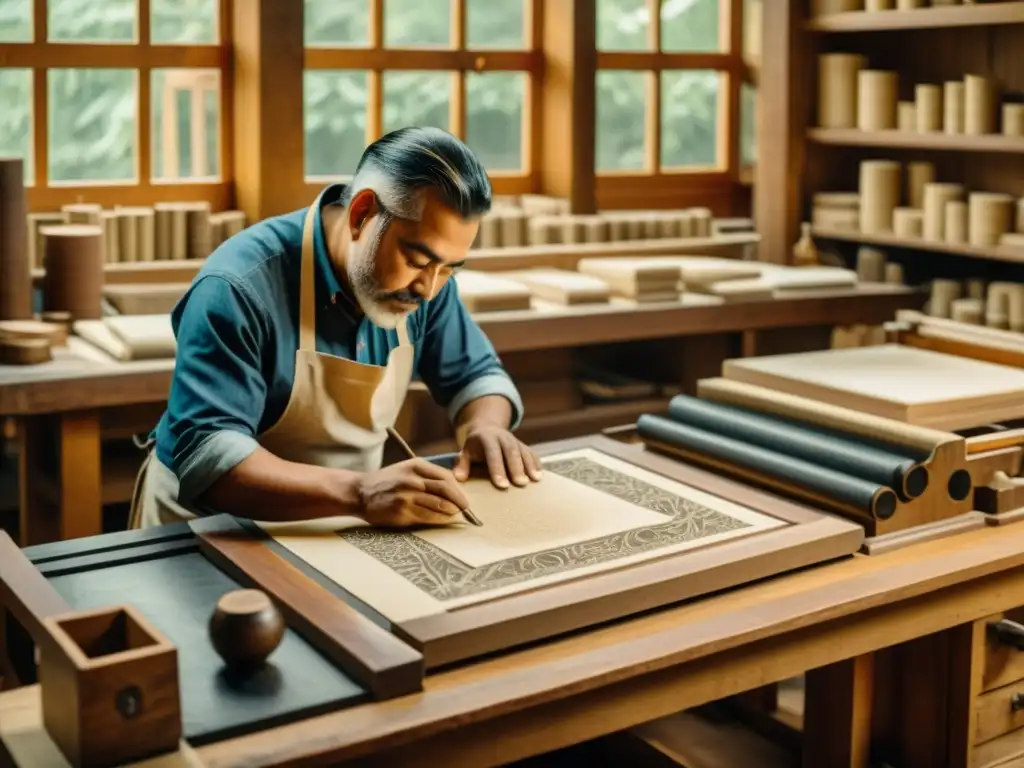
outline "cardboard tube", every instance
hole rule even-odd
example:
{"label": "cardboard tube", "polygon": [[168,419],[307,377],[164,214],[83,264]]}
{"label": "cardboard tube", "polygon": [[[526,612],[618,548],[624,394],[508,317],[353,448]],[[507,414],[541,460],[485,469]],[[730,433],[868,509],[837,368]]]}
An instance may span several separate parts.
{"label": "cardboard tube", "polygon": [[858,74],[866,65],[866,58],[860,54],[837,53],[819,55],[818,112],[818,125],[823,128],[855,128],[857,124]]}
{"label": "cardboard tube", "polygon": [[907,165],[907,200],[909,207],[923,209],[924,201],[924,189],[926,185],[934,182],[936,174],[934,165],[929,162],[912,162]]}
{"label": "cardboard tube", "polygon": [[901,186],[900,182],[901,166],[896,161],[871,160],[860,163],[860,229],[864,234],[893,232],[893,211],[899,205]]}
{"label": "cardboard tube", "polygon": [[1004,103],[1002,109],[1002,131],[1003,135],[1013,137],[1024,137],[1024,104],[1016,103]]}
{"label": "cardboard tube", "polygon": [[994,85],[989,79],[981,76],[968,74],[964,79],[965,108],[964,115],[964,133],[968,135],[981,135],[993,133],[995,129],[995,102]]}
{"label": "cardboard tube", "polygon": [[915,103],[911,101],[899,101],[897,109],[897,129],[901,131],[910,132],[916,132],[917,128],[917,112]]}
{"label": "cardboard tube", "polygon": [[943,240],[950,244],[963,244],[968,242],[968,206],[966,202],[961,200],[950,200],[945,203],[943,229]]}
{"label": "cardboard tube", "polygon": [[969,195],[968,202],[968,240],[971,245],[989,247],[998,245],[1000,237],[1011,230],[1014,200],[1010,195],[998,193],[974,192]]}
{"label": "cardboard tube", "polygon": [[857,128],[866,131],[891,130],[897,128],[898,77],[897,72],[861,69],[858,74],[857,113],[858,111]]}
{"label": "cardboard tube", "polygon": [[941,132],[943,124],[942,91],[939,85],[925,84],[918,84],[915,88],[916,122],[916,128],[919,133]]}
{"label": "cardboard tube", "polygon": [[962,134],[964,130],[965,90],[963,81],[950,81],[943,84],[943,132],[952,135]]}

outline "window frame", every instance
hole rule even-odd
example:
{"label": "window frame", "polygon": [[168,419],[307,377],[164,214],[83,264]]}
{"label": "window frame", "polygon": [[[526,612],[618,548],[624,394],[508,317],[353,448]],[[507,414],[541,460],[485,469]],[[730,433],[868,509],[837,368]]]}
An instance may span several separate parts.
{"label": "window frame", "polygon": [[[48,0],[31,0],[32,40],[28,42],[0,42],[0,65],[5,69],[27,69],[31,71],[31,132],[29,145],[33,166],[33,181],[25,186],[29,208],[33,211],[59,210],[62,205],[85,200],[107,207],[141,205],[184,200],[209,201],[214,210],[227,209],[233,197],[232,33],[232,0],[217,0],[217,42],[210,44],[155,44],[150,41],[151,0],[135,0],[137,38],[131,42],[61,42],[48,40]],[[130,69],[136,73],[136,179],[121,181],[100,180],[94,181],[51,182],[49,178],[49,115],[48,82],[50,69]],[[214,179],[153,179],[152,76],[153,69],[211,69],[219,71],[219,176]]]}
{"label": "window frame", "polygon": [[[748,69],[743,56],[743,0],[718,0],[720,52],[666,52],[661,49],[661,11],[663,0],[646,0],[649,19],[647,33],[648,51],[596,51],[596,73],[609,70],[644,72],[647,93],[644,135],[645,169],[610,170],[598,169],[594,160],[599,207],[616,208],[641,207],[658,207],[679,201],[679,191],[706,191],[725,199],[742,179],[739,150],[740,124],[740,89]],[[718,104],[717,133],[721,166],[717,167],[661,167],[661,76],[663,71],[714,70],[721,76]],[[639,199],[644,205],[635,205]]]}
{"label": "window frame", "polygon": [[[467,0],[450,0],[450,47],[410,48],[385,47],[384,38],[384,0],[365,0],[368,6],[369,20],[368,44],[346,46],[304,45],[303,71],[352,70],[367,72],[369,97],[367,107],[366,144],[382,136],[384,73],[399,71],[421,71],[450,72],[452,80],[449,113],[449,131],[464,139],[466,127],[466,73],[523,72],[526,76],[523,108],[522,145],[523,168],[518,171],[487,170],[495,195],[517,195],[535,191],[539,180],[542,88],[540,80],[544,72],[544,53],[542,49],[543,0],[524,0],[524,40],[526,46],[523,50],[466,48]],[[302,170],[305,192],[314,197],[326,184],[348,180],[350,176],[321,175],[307,176],[302,161]]]}

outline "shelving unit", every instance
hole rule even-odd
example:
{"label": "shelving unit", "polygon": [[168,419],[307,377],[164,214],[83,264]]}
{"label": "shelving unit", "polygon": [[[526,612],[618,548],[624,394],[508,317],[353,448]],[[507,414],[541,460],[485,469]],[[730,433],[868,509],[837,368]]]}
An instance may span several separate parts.
{"label": "shelving unit", "polygon": [[[765,47],[761,68],[761,109],[758,145],[773,148],[759,159],[755,189],[755,221],[761,237],[761,257],[786,264],[799,237],[801,222],[811,221],[811,201],[816,192],[858,192],[860,162],[867,160],[892,160],[904,164],[903,185],[908,162],[929,162],[935,166],[935,181],[961,184],[966,192],[994,192],[1024,198],[1024,137],[995,133],[977,134],[845,128],[823,128],[818,125],[819,55],[829,53],[861,54],[866,60],[865,68],[898,72],[900,102],[914,101],[916,85],[942,85],[974,74],[993,79],[999,86],[998,102],[1023,100],[1024,70],[1018,61],[1024,45],[1024,1],[995,2],[883,11],[853,11],[810,17],[810,0],[792,0],[778,4],[764,19],[764,37],[775,44]],[[837,250],[851,265],[856,248],[849,244],[865,244],[900,249],[899,258],[916,267],[915,273],[942,267],[942,255],[978,260],[977,272],[990,277],[993,270],[1019,269],[1024,255],[1018,248],[941,242],[876,233],[816,227],[813,234],[829,250]],[[929,252],[937,255],[934,265],[926,258]],[[910,205],[905,196],[898,205]]]}

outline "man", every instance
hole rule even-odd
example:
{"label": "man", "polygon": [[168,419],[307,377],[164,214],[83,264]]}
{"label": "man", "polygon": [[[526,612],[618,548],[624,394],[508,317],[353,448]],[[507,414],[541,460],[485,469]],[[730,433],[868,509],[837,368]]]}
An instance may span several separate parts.
{"label": "man", "polygon": [[[211,255],[171,316],[179,346],[168,406],[150,442],[156,444],[140,474],[132,523],[144,527],[192,517],[190,510],[226,512],[260,521],[289,522],[352,514],[382,527],[452,523],[469,504],[457,481],[468,479],[471,463],[484,463],[496,487],[522,486],[540,479],[540,465],[533,453],[510,433],[522,418],[522,400],[490,344],[459,299],[452,275],[463,263],[491,201],[491,188],[483,167],[468,148],[450,134],[436,129],[408,128],[386,135],[366,149],[350,185],[328,186],[310,208],[260,222],[227,241]],[[383,443],[400,410],[411,378],[417,373],[453,418],[460,454],[453,472],[417,459],[381,468]]]}

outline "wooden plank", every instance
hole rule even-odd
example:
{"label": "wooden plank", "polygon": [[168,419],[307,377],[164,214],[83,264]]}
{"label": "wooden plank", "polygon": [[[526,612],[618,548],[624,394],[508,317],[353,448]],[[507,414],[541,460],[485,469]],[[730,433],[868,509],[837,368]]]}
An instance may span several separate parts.
{"label": "wooden plank", "polygon": [[69,612],[70,607],[35,567],[6,532],[0,530],[0,606],[6,607],[37,642],[46,634],[42,624],[43,619]]}
{"label": "wooden plank", "polygon": [[857,231],[814,227],[812,234],[817,238],[916,250],[926,252],[932,252],[972,258],[985,259],[1015,263],[1024,263],[1024,251],[1018,250],[1005,246],[993,246],[989,247],[967,244],[958,244],[919,239],[904,238],[886,234],[868,234]]}
{"label": "wooden plank", "polygon": [[918,133],[894,130],[888,131],[864,131],[853,129],[833,129],[813,128],[808,131],[807,136],[809,140],[822,144],[841,146],[850,146],[894,148],[906,148],[966,152],[983,152],[1019,154],[1024,152],[1024,138],[1000,135],[1001,134],[973,135],[934,133]]}
{"label": "wooden plank", "polygon": [[377,699],[385,699],[416,692],[422,689],[424,671],[423,656],[342,601],[290,563],[274,554],[265,544],[238,526],[226,529],[223,517],[197,520],[191,524],[200,540],[199,546],[204,555],[230,576],[241,582],[249,582],[269,595],[285,616],[289,625],[360,684],[368,688]]}
{"label": "wooden plank", "polygon": [[822,32],[892,31],[950,27],[963,27],[1017,24],[1024,22],[1024,2],[999,2],[985,5],[974,4],[945,6],[915,9],[911,12],[857,11],[831,14],[809,19],[805,25],[807,29]]}
{"label": "wooden plank", "polygon": [[870,754],[874,671],[873,658],[869,653],[810,671],[806,674],[804,714],[805,739],[802,758],[804,768],[861,768],[869,764]]}

